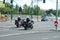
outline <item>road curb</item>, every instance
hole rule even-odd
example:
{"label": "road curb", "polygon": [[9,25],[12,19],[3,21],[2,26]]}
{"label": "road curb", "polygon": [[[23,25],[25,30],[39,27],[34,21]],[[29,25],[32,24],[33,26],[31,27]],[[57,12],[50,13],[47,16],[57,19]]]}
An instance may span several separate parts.
{"label": "road curb", "polygon": [[55,30],[57,29],[50,29],[50,31],[53,31],[60,32],[60,29]]}

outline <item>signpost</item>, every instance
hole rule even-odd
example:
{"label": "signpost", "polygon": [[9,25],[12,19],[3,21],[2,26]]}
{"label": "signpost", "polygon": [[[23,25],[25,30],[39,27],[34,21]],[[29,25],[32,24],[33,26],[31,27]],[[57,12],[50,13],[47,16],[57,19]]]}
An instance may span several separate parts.
{"label": "signpost", "polygon": [[12,14],[13,10],[13,0],[10,1],[11,5],[11,21],[13,18],[13,12]]}
{"label": "signpost", "polygon": [[54,24],[56,28],[57,31],[58,22],[59,21],[55,21]]}
{"label": "signpost", "polygon": [[55,20],[54,24],[56,28],[57,31],[58,23],[58,0],[56,0],[56,22]]}
{"label": "signpost", "polygon": [[58,19],[58,0],[56,0],[56,22]]}
{"label": "signpost", "polygon": [[33,18],[32,14],[33,10],[33,0],[31,0],[31,7],[30,11],[31,19]]}

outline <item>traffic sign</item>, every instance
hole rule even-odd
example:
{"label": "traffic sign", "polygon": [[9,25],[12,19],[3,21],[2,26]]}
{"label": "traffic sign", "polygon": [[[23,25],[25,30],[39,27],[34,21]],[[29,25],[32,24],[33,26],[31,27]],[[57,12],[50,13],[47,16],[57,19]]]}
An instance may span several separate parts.
{"label": "traffic sign", "polygon": [[57,28],[58,25],[58,21],[54,21],[54,24]]}

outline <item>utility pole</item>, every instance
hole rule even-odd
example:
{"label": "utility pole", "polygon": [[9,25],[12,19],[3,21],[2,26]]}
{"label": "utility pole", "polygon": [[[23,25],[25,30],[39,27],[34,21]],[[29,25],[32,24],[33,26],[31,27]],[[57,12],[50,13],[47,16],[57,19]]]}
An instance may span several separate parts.
{"label": "utility pole", "polygon": [[58,0],[56,0],[56,22],[58,19]]}
{"label": "utility pole", "polygon": [[37,22],[38,20],[38,0],[37,1],[37,13],[36,11],[37,17]]}
{"label": "utility pole", "polygon": [[56,29],[57,31],[58,23],[58,0],[56,0],[56,22],[55,20],[56,24],[55,23],[56,27],[55,25]]}
{"label": "utility pole", "polygon": [[11,0],[10,4],[11,2],[11,13],[10,11],[11,17],[11,21],[13,18],[13,0]]}
{"label": "utility pole", "polygon": [[33,17],[32,18],[33,7],[33,0],[31,0],[31,11],[30,9],[31,20]]}

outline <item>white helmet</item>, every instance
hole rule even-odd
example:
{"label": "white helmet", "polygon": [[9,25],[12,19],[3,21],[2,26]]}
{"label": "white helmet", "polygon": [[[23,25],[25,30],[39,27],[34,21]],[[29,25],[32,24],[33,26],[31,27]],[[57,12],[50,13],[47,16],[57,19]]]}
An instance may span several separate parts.
{"label": "white helmet", "polygon": [[19,15],[18,17],[20,17]]}
{"label": "white helmet", "polygon": [[29,18],[29,16],[26,17]]}

